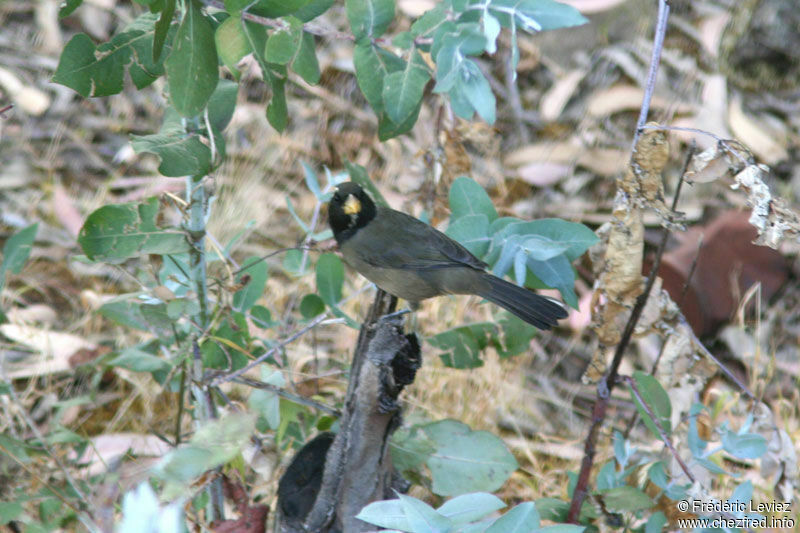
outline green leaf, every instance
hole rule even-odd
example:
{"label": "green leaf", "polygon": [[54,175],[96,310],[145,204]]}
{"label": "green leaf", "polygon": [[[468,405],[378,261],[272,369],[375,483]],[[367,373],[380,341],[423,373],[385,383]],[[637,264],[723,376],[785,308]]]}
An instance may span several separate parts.
{"label": "green leaf", "polygon": [[203,110],[217,85],[219,78],[217,53],[214,38],[214,31],[209,21],[203,14],[197,0],[188,0],[186,13],[178,28],[173,49],[165,63],[171,103],[182,116],[189,118],[199,115]]}
{"label": "green leaf", "polygon": [[487,431],[473,431],[463,423],[453,420],[444,420],[423,426],[423,430],[438,446],[427,462],[433,478],[432,491],[444,497],[478,491],[490,492],[499,489],[518,466],[516,461],[501,439]]}
{"label": "green leaf", "polygon": [[469,215],[476,215],[481,214],[485,216],[490,224],[499,217],[491,200],[485,190],[476,181],[464,176],[456,178],[450,187],[449,196],[449,203],[451,211],[451,223],[460,218]]}
{"label": "green leaf", "polygon": [[387,140],[398,136],[410,131],[416,122],[422,105],[422,100],[420,100],[417,106],[405,121],[399,124],[394,123],[385,112],[379,114],[378,135],[379,140],[383,142]]}
{"label": "green leaf", "polygon": [[[668,437],[671,433],[671,403],[668,395],[656,378],[640,371],[634,371],[633,377],[640,395],[644,401],[648,406],[665,432]],[[631,396],[645,424],[655,437],[660,439],[661,435],[652,419],[647,413],[631,389]]]}
{"label": "green leaf", "polygon": [[321,298],[328,306],[335,307],[342,298],[342,289],[344,278],[344,268],[342,263],[338,256],[332,253],[326,253],[321,255],[317,262],[316,269],[316,277],[317,291]]}
{"label": "green leaf", "polygon": [[75,35],[67,44],[62,52],[52,81],[70,87],[84,97],[96,97],[113,95],[122,91],[123,85],[124,67],[128,66],[132,80],[139,90],[156,80],[164,71],[163,63],[152,61],[153,53],[152,46],[155,33],[156,16],[148,13],[137,18],[109,41],[96,47],[90,37],[85,34]]}
{"label": "green leaf", "polygon": [[364,507],[355,517],[367,523],[392,530],[406,531],[414,531],[410,525],[403,506],[399,499],[386,500],[373,502]]}
{"label": "green leaf", "polygon": [[163,0],[163,4],[160,16],[154,27],[154,36],[152,56],[153,62],[159,62],[175,12],[176,0]]}
{"label": "green leaf", "polygon": [[315,52],[315,42],[313,34],[307,32],[303,32],[300,47],[292,65],[292,69],[305,81],[311,85],[316,85],[319,81],[321,75],[318,61]]}
{"label": "green leaf", "polygon": [[488,233],[489,225],[489,221],[485,214],[471,214],[459,217],[450,223],[447,229],[446,234],[466,247],[472,253],[477,257],[481,257],[488,249],[491,242],[491,238]]}
{"label": "green leaf", "polygon": [[107,261],[123,260],[143,254],[169,254],[189,251],[189,245],[183,232],[176,229],[160,229],[155,224],[155,219],[158,212],[158,198],[152,198],[143,204],[129,203],[104,206],[90,214],[80,231],[78,242],[89,259]]}
{"label": "green leaf", "polygon": [[486,11],[483,15],[483,32],[486,39],[486,50],[489,54],[493,54],[497,51],[496,42],[497,38],[501,30],[500,22],[490,12]]}
{"label": "green leaf", "polygon": [[505,503],[494,495],[484,492],[475,492],[454,497],[436,509],[438,513],[446,517],[454,524],[466,524],[477,520],[493,512],[506,507]]}
{"label": "green leaf", "polygon": [[208,103],[208,116],[211,127],[216,132],[221,132],[227,127],[233,115],[236,105],[239,87],[237,83],[225,79],[221,79],[218,84]]}
{"label": "green leaf", "polygon": [[570,222],[560,219],[541,219],[534,221],[524,221],[510,217],[505,217],[494,222],[490,230],[494,235],[495,242],[492,247],[496,249],[502,244],[502,240],[510,235],[536,236],[548,239],[556,246],[565,248],[565,254],[569,260],[573,261],[579,257],[591,246],[597,243],[598,239],[594,232],[582,224]]}
{"label": "green leaf", "polygon": [[317,294],[307,294],[302,299],[299,307],[301,315],[306,319],[310,319],[322,314],[325,310],[325,303]]}
{"label": "green leaf", "polygon": [[347,16],[351,26],[352,32],[357,43],[365,38],[373,39],[381,36],[385,31],[394,18],[395,12],[395,4],[394,0],[345,0]]}
{"label": "green leaf", "polygon": [[[496,275],[503,276],[512,265],[515,259],[520,261],[524,258],[529,271],[547,286],[558,289],[569,305],[577,306],[577,297],[574,291],[574,273],[570,262],[584,253],[587,248],[597,242],[597,238],[592,231],[582,225],[558,219],[544,219],[528,222],[506,216],[492,222],[488,232],[492,235],[492,242],[485,258]],[[520,250],[524,256],[519,256]]]}
{"label": "green leaf", "polygon": [[312,167],[304,161],[300,161],[304,171],[304,178],[306,185],[319,201],[325,201],[325,198],[320,187],[318,178]]}
{"label": "green leaf", "polygon": [[405,63],[402,59],[380,47],[374,45],[369,41],[358,42],[354,50],[353,60],[358,85],[370,105],[377,115],[383,112],[383,90],[385,77],[391,73],[401,71],[405,68]]}
{"label": "green leaf", "polygon": [[309,5],[310,0],[259,0],[254,4],[252,0],[225,0],[225,8],[230,14],[247,8],[248,12],[264,17],[273,18],[281,17],[292,14],[304,8]]}
{"label": "green leaf", "polygon": [[[471,24],[461,24],[456,27],[442,25],[437,33],[441,43],[440,48],[435,46],[432,50],[436,60],[437,70],[437,82],[433,91],[439,93],[449,91],[464,78],[465,65],[469,63],[477,67],[467,56],[479,54],[483,52],[486,46],[486,39],[479,25]],[[436,37],[433,43],[436,44]]]}
{"label": "green leaf", "polygon": [[286,74],[286,68],[275,65],[275,69],[269,68],[267,72],[267,77],[272,90],[272,95],[266,113],[269,124],[279,132],[283,132],[286,128],[288,124],[288,110],[285,92]]}
{"label": "green leaf", "polygon": [[155,473],[166,482],[161,496],[168,500],[184,494],[192,480],[206,471],[225,464],[234,459],[249,441],[255,426],[255,415],[250,413],[228,413],[224,417],[211,421],[200,427],[187,444],[170,452],[163,458],[155,469]]}
{"label": "green leaf", "polygon": [[385,110],[390,119],[397,124],[404,122],[417,109],[422,98],[425,87],[430,78],[427,66],[418,52],[414,51],[405,68],[401,71],[393,72],[387,75],[384,80],[382,93]]}
{"label": "green leaf", "polygon": [[178,130],[168,130],[157,134],[142,136],[131,135],[131,145],[137,153],[148,152],[159,156],[161,160],[158,170],[163,175],[167,177],[200,176],[207,174],[211,168],[211,153],[209,147],[201,141],[199,136],[195,134],[188,135]]}
{"label": "green leaf", "polygon": [[60,6],[58,15],[59,19],[66,17],[73,13],[76,9],[82,5],[83,0],[65,0]]}
{"label": "green leaf", "polygon": [[328,10],[335,2],[335,0],[311,0],[308,4],[293,13],[293,15],[302,21],[307,22],[319,16]]}
{"label": "green leaf", "polygon": [[402,508],[410,526],[410,531],[426,532],[430,531],[437,532],[446,532],[452,529],[453,523],[426,503],[413,497],[398,493]]}
{"label": "green leaf", "polygon": [[633,512],[651,508],[653,506],[653,502],[649,496],[638,488],[628,485],[621,486],[599,492],[605,505],[610,511],[627,512]]}
{"label": "green leaf", "polygon": [[496,336],[496,324],[484,322],[454,328],[440,333],[426,340],[432,345],[444,352],[438,355],[446,366],[454,368],[477,368],[483,364],[480,355],[481,351],[487,347]]}
{"label": "green leaf", "polygon": [[234,77],[239,78],[240,73],[236,66],[244,57],[253,51],[247,38],[244,32],[243,22],[239,17],[231,16],[222,22],[217,28],[215,32],[215,42],[217,51],[220,59],[225,66],[233,73]]}
{"label": "green leaf", "polygon": [[401,428],[394,432],[391,438],[390,444],[390,448],[393,464],[398,471],[403,472],[417,468],[425,462],[432,453],[436,451],[436,443],[417,427],[410,428]]}
{"label": "green leaf", "polygon": [[721,439],[723,447],[726,451],[735,457],[741,459],[755,459],[761,457],[767,450],[767,440],[762,436],[755,433],[749,433],[737,434],[729,430],[727,431],[722,431]]}
{"label": "green leaf", "polygon": [[5,525],[15,520],[21,516],[24,510],[22,505],[16,502],[0,502],[0,525]]}
{"label": "green leaf", "polygon": [[27,261],[29,257],[38,229],[38,223],[34,223],[17,232],[5,241],[3,248],[3,253],[2,264],[0,264],[0,288],[4,286],[6,272],[11,272],[15,274],[19,274]]}
{"label": "green leaf", "polygon": [[501,7],[508,5],[515,7],[514,17],[518,26],[531,32],[583,25],[589,20],[582,16],[578,10],[571,6],[552,0],[506,0],[501,2],[494,1],[489,9],[499,18],[504,14],[491,8],[496,6]]}
{"label": "green leaf", "polygon": [[540,517],[533,502],[523,502],[515,507],[493,522],[491,526],[486,531],[486,533],[527,533],[540,526]]}
{"label": "green leaf", "polygon": [[645,528],[644,533],[661,533],[665,524],[667,523],[667,519],[664,513],[660,511],[658,511],[651,515],[646,524]]}
{"label": "green leaf", "polygon": [[277,324],[276,322],[272,320],[272,316],[270,310],[263,306],[259,305],[254,305],[250,311],[250,318],[258,328],[270,328]]}
{"label": "green leaf", "polygon": [[[496,100],[488,81],[480,70],[476,63],[470,60],[467,60],[462,63],[462,68],[460,72],[461,78],[457,85],[462,93],[484,121],[491,125],[495,122],[496,116]],[[464,118],[471,118],[471,112],[469,117],[461,117]]]}
{"label": "green leaf", "polygon": [[308,268],[310,262],[307,257],[304,265],[303,263],[303,254],[302,250],[292,249],[286,252],[283,262],[283,267],[286,272],[294,276],[300,276],[304,274]]}
{"label": "green leaf", "polygon": [[99,314],[119,324],[127,327],[144,331],[149,331],[149,324],[143,316],[141,312],[141,304],[131,301],[130,296],[121,296],[113,299],[103,304],[98,311]]}
{"label": "green leaf", "polygon": [[[263,389],[254,389],[251,393],[248,402],[248,406],[262,417],[263,417],[270,429],[277,429],[280,424],[280,398],[276,392]],[[285,387],[285,380],[280,370],[270,371],[265,368],[262,371],[262,377],[263,381],[271,385],[281,388]]]}
{"label": "green leaf", "polygon": [[537,330],[532,326],[513,314],[508,312],[504,312],[499,322],[503,332],[503,346],[498,349],[498,355],[503,358],[520,354],[528,350],[531,341],[537,334]]}
{"label": "green leaf", "polygon": [[248,275],[250,278],[249,282],[241,289],[234,294],[233,299],[233,308],[238,311],[246,312],[252,308],[263,293],[265,288],[268,277],[268,267],[266,262],[257,257],[248,257],[243,264],[247,265],[236,277],[237,282],[241,281],[243,276]]}
{"label": "green leaf", "polygon": [[161,358],[139,349],[132,347],[124,350],[117,356],[109,361],[108,365],[127,369],[136,372],[144,372],[151,373],[159,371],[167,372],[173,367]]}
{"label": "green leaf", "polygon": [[32,446],[23,441],[5,434],[0,433],[0,447],[2,447],[4,457],[11,456],[15,462],[18,462],[24,464],[30,462],[31,458],[28,452],[36,453],[36,449]]}
{"label": "green leaf", "polygon": [[422,14],[419,18],[415,20],[411,26],[410,31],[413,37],[423,37],[436,29],[446,20],[447,15],[444,3],[437,3],[433,8]]}
{"label": "green leaf", "polygon": [[280,28],[272,33],[267,40],[265,51],[265,60],[268,62],[283,65],[288,65],[292,62],[300,47],[303,32],[302,27],[302,21],[293,17],[286,17],[287,26]]}
{"label": "green leaf", "polygon": [[398,48],[405,50],[410,50],[414,44],[413,36],[410,31],[405,31],[397,34],[392,38],[392,45]]}

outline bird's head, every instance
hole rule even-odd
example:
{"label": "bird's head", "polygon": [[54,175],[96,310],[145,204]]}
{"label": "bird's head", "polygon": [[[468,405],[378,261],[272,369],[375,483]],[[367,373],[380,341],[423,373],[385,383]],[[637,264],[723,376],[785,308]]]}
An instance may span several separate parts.
{"label": "bird's head", "polygon": [[363,227],[376,216],[376,205],[360,185],[353,182],[346,182],[337,186],[328,206],[328,213],[329,223],[336,239],[339,244],[351,236],[359,229]]}

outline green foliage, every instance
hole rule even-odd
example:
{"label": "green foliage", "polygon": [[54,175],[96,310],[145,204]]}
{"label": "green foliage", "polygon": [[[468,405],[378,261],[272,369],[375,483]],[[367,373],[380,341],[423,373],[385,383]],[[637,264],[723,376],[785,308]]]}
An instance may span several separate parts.
{"label": "green foliage", "polygon": [[247,276],[249,280],[244,287],[235,293],[233,299],[233,308],[238,311],[246,312],[253,307],[264,291],[268,277],[268,271],[267,264],[258,257],[250,257],[243,262],[245,266],[237,276],[237,281],[241,282],[243,277]]}
{"label": "green foliage", "polygon": [[574,291],[575,276],[571,264],[599,239],[587,226],[558,219],[542,219],[534,221],[525,221],[511,217],[499,218],[489,197],[482,187],[467,177],[460,177],[453,182],[450,192],[451,216],[447,234],[464,244],[468,249],[488,263],[496,275],[503,276],[513,267],[515,281],[521,285],[530,284],[537,288],[547,286],[558,289],[568,304],[577,307],[577,296]]}
{"label": "green foliage", "polygon": [[38,223],[34,223],[17,232],[5,241],[2,252],[2,263],[0,263],[0,292],[4,286],[7,272],[15,274],[19,274],[29,257],[38,229]]}
{"label": "green foliage", "polygon": [[104,206],[90,214],[80,231],[78,241],[88,259],[106,261],[120,261],[143,254],[167,254],[187,251],[189,247],[183,232],[178,230],[157,228],[155,221],[158,210],[158,200],[154,197],[142,204],[130,203]]}
{"label": "green foliage", "polygon": [[[668,437],[671,432],[671,403],[668,395],[659,382],[652,376],[639,371],[633,373],[633,379],[642,398],[648,406],[655,417],[657,422],[665,432]],[[648,429],[653,433],[654,437],[660,438],[660,433],[655,423],[634,394],[631,388],[631,395],[639,413]]]}
{"label": "green foliage", "polygon": [[213,93],[219,78],[217,66],[218,60],[213,38],[214,32],[210,21],[202,14],[198,0],[188,0],[186,13],[178,28],[172,52],[167,59],[165,65],[169,88],[170,102],[180,115],[190,118],[200,114]]}
{"label": "green foliage", "polygon": [[394,0],[346,0],[345,4],[348,18],[356,43],[365,39],[374,39],[381,36],[386,30],[394,18],[395,8],[395,4]]}
{"label": "green foliage", "polygon": [[[248,405],[253,411],[259,415],[259,421],[263,420],[269,429],[274,430],[280,426],[281,419],[280,412],[280,399],[277,393],[274,391],[262,389],[257,389],[252,391],[248,400]],[[271,371],[264,367],[261,372],[262,376],[262,381],[278,388],[282,388],[286,385],[282,372],[277,370]]]}
{"label": "green foliage", "polygon": [[406,495],[398,494],[398,499],[374,502],[363,508],[356,518],[371,524],[396,531],[415,533],[428,533],[432,531],[463,533],[537,533],[541,532],[556,533],[580,533],[586,529],[582,526],[563,524],[541,527],[539,514],[534,503],[530,502],[521,503],[500,517],[488,517],[506,506],[500,499],[488,493],[477,492],[458,496],[447,501],[436,509],[417,499]]}
{"label": "green foliage", "polygon": [[[126,67],[133,82],[140,89],[148,85],[164,74],[163,62],[153,60],[153,40],[155,36],[156,15],[148,13],[141,16],[136,19],[108,42],[96,47],[89,36],[85,34],[78,34],[69,41],[62,52],[57,69],[53,77],[53,81],[71,88],[84,97],[97,97],[113,95],[122,91],[124,71]],[[169,34],[164,41],[169,44]]]}
{"label": "green foliage", "polygon": [[445,366],[456,368],[474,368],[484,365],[480,355],[487,347],[492,346],[502,358],[517,355],[527,350],[531,341],[536,334],[536,329],[532,327],[519,318],[510,313],[503,311],[500,320],[496,322],[479,322],[453,328],[439,333],[427,339],[428,343],[442,351],[439,356]]}
{"label": "green foliage", "polygon": [[177,177],[189,175],[203,175],[211,170],[211,153],[209,147],[201,141],[201,137],[197,133],[187,135],[180,123],[180,119],[175,111],[171,109],[167,110],[161,131],[156,134],[141,136],[132,135],[132,145],[135,151],[152,153],[157,155],[162,159],[158,171],[163,175],[169,177]]}
{"label": "green foliage", "polygon": [[227,463],[237,456],[248,442],[255,426],[255,416],[248,413],[229,413],[225,417],[208,422],[197,430],[187,444],[173,450],[163,457],[155,469],[155,473],[164,483],[162,498],[171,499],[186,494],[193,479],[206,471]]}
{"label": "green foliage", "polygon": [[419,425],[397,434],[392,443],[392,456],[397,468],[403,471],[417,469],[424,463],[428,468],[431,474],[433,492],[445,496],[462,494],[472,491],[490,491],[498,489],[517,467],[516,461],[503,442],[493,434],[483,431],[473,431],[463,423],[453,420],[443,420],[436,422]]}
{"label": "green foliage", "polygon": [[[304,24],[328,10],[335,0],[226,0],[224,13],[210,16],[202,10],[199,0],[188,0],[176,19],[176,0],[148,2],[151,13],[142,16],[108,42],[96,46],[86,34],[77,35],[66,46],[53,80],[70,87],[84,96],[103,96],[120,93],[126,68],[137,87],[143,87],[166,73],[170,104],[184,118],[200,117],[219,80],[218,60],[238,78],[237,63],[252,53],[272,94],[265,113],[271,125],[280,132],[288,126],[289,116],[285,89],[290,69],[310,84],[318,83],[320,75],[313,35],[305,30]],[[384,35],[395,20],[395,0],[346,0],[345,8],[355,43],[353,58],[358,85],[378,118],[378,137],[383,140],[403,134],[415,125],[429,80],[435,79],[434,93],[447,95],[454,113],[468,119],[476,113],[491,125],[496,119],[496,100],[488,81],[473,58],[497,52],[497,40],[503,28],[510,30],[513,68],[518,60],[517,31],[533,32],[583,24],[587,21],[574,8],[549,0],[445,0],[414,21],[410,31],[398,34],[390,41],[401,50],[400,56],[389,50]],[[276,19],[267,26],[243,19],[245,13]],[[61,17],[71,13],[81,2],[72,0],[61,9]],[[432,70],[419,51],[429,52],[436,66]]]}

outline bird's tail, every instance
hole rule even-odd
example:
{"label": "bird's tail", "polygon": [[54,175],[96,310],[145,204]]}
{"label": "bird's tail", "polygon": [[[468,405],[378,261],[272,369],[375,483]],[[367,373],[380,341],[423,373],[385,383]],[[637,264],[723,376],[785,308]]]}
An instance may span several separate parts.
{"label": "bird's tail", "polygon": [[547,330],[556,325],[558,319],[567,318],[566,307],[554,300],[540,295],[490,274],[486,273],[483,276],[487,289],[478,295],[502,307],[528,323],[542,330]]}

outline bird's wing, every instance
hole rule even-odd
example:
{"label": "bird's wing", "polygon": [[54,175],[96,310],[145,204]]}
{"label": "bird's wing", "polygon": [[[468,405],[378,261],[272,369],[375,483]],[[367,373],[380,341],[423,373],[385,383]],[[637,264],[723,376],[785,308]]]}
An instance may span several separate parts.
{"label": "bird's wing", "polygon": [[487,265],[476,257],[463,246],[443,233],[415,218],[404,213],[393,210],[392,216],[377,216],[370,224],[375,231],[370,231],[370,235],[381,235],[385,238],[358,239],[363,258],[375,266],[384,267],[431,270],[456,266],[466,266],[483,271]]}

